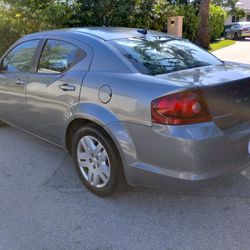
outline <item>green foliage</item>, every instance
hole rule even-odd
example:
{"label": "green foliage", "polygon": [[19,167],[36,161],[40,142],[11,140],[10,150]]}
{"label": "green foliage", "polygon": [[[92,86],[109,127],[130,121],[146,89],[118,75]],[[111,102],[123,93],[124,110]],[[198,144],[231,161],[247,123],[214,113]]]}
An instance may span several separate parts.
{"label": "green foliage", "polygon": [[224,7],[232,9],[235,8],[236,4],[238,1],[239,0],[212,0],[211,3],[217,6]]}
{"label": "green foliage", "polygon": [[[25,34],[43,30],[77,26],[114,26],[133,27],[153,29],[163,31],[167,29],[167,17],[176,15],[180,15],[184,16],[183,31],[183,36],[195,42],[200,19],[198,15],[198,6],[199,0],[191,1],[187,0],[101,0],[17,0],[0,0],[0,55],[12,43]],[[225,13],[213,6],[210,21],[212,29],[213,37],[217,37],[223,27],[222,20]],[[223,0],[213,0],[215,1],[224,2]],[[237,0],[230,0],[232,3]]]}
{"label": "green foliage", "polygon": [[211,37],[213,41],[214,40],[220,37],[224,29],[224,23],[227,16],[227,14],[225,10],[222,7],[211,4],[210,7],[209,24]]}
{"label": "green foliage", "polygon": [[240,19],[244,17],[245,17],[246,14],[244,10],[238,7],[236,7],[232,9],[229,13],[233,16],[234,16],[238,19]]}
{"label": "green foliage", "polygon": [[171,4],[164,0],[102,0],[104,1],[96,0],[88,0],[83,1],[79,0],[78,3],[80,6],[80,14],[77,14],[76,19],[79,19],[80,26],[124,26],[128,27],[149,28],[159,30],[165,30],[167,22],[167,17],[175,14],[175,6]]}
{"label": "green foliage", "polygon": [[190,4],[186,4],[188,5],[182,5],[179,7],[179,11],[178,13],[179,15],[184,16],[183,23],[183,37],[184,37],[194,42],[195,40],[196,42],[196,36],[200,21],[200,17],[198,15],[198,8],[196,5]]}
{"label": "green foliage", "polygon": [[236,17],[236,19],[240,19],[244,17],[245,17],[246,14],[244,10],[236,6],[237,2],[240,2],[237,0],[212,0],[212,4],[213,4],[217,6],[224,7],[222,8],[227,9],[228,14],[229,14]]}
{"label": "green foliage", "polygon": [[75,25],[76,21],[72,18],[78,10],[78,5],[74,4],[68,4],[65,2],[54,0],[45,1],[29,0],[5,0],[0,2],[0,55],[15,41],[19,38],[26,34],[38,31],[57,28],[61,28]]}

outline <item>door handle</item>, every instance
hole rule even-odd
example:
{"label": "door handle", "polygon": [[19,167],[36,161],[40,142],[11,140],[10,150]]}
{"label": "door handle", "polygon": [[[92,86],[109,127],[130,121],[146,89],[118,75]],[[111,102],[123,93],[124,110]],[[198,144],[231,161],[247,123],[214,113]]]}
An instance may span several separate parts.
{"label": "door handle", "polygon": [[25,81],[20,79],[17,79],[16,82],[17,85],[25,85]]}
{"label": "door handle", "polygon": [[64,84],[59,85],[59,88],[64,91],[75,91],[76,87],[75,89],[75,86],[64,83]]}

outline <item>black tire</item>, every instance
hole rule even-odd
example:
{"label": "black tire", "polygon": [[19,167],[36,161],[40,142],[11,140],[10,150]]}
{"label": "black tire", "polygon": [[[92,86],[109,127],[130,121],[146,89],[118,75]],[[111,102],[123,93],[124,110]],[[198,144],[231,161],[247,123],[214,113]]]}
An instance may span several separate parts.
{"label": "black tire", "polygon": [[231,39],[231,36],[227,33],[225,33],[225,39]]}
{"label": "black tire", "polygon": [[239,34],[236,32],[234,35],[234,40],[239,40]]}
{"label": "black tire", "polygon": [[[122,163],[118,151],[115,146],[111,139],[102,131],[97,126],[90,124],[91,125],[86,125],[82,127],[77,130],[73,137],[72,146],[72,154],[77,171],[80,178],[83,183],[87,188],[89,190],[96,195],[104,197],[112,195],[121,185],[122,179],[123,178],[122,171]],[[90,136],[95,138],[100,141],[102,145],[105,149],[108,155],[110,164],[110,177],[108,183],[104,187],[98,188],[92,185],[84,176],[81,171],[78,161],[77,153],[78,145],[80,141],[84,136]]]}

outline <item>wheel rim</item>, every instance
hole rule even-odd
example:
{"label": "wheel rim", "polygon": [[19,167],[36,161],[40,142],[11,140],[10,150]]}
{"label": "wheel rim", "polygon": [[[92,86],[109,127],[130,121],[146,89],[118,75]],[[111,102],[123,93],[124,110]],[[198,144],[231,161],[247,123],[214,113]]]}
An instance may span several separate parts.
{"label": "wheel rim", "polygon": [[92,136],[84,136],[78,143],[77,153],[77,157],[80,170],[83,176],[88,183],[97,188],[102,188],[107,185],[110,179],[111,169],[109,157],[106,150],[101,142],[96,138]]}

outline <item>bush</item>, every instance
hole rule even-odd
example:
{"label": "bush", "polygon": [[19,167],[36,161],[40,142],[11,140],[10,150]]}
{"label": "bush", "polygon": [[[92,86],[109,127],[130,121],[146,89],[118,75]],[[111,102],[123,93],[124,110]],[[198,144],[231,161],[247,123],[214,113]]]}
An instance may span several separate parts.
{"label": "bush", "polygon": [[218,39],[221,35],[224,29],[224,23],[227,16],[227,14],[225,10],[222,7],[211,4],[210,7],[209,23],[211,38],[213,40]]}
{"label": "bush", "polygon": [[[167,18],[170,16],[179,15],[184,16],[183,23],[183,37],[196,42],[196,36],[199,25],[200,19],[198,15],[198,6],[194,0],[190,3],[183,1],[151,0],[83,0],[73,0],[67,1],[49,0],[45,1],[41,0],[24,0],[20,1],[12,0],[0,0],[0,54],[2,54],[10,44],[22,36],[28,33],[49,29],[77,26],[116,26],[133,27],[153,29],[160,31],[166,30],[167,26]],[[210,11],[210,30],[212,35],[212,39],[218,38],[223,30],[224,21],[226,17],[226,12],[220,7],[211,4]]]}
{"label": "bush", "polygon": [[181,5],[179,8],[178,14],[182,16],[184,16],[183,23],[183,37],[188,39],[194,42],[196,41],[196,37],[200,21],[200,17],[198,15],[198,8],[196,5],[190,4],[186,4],[188,5]]}
{"label": "bush", "polygon": [[78,1],[80,8],[80,13],[76,17],[79,21],[79,26],[114,26],[133,27],[153,29],[161,31],[166,29],[167,23],[167,17],[175,14],[176,7],[165,0],[102,0],[104,1],[96,0],[87,0],[83,1],[79,0]]}
{"label": "bush", "polygon": [[48,29],[61,28],[75,25],[74,21],[75,20],[71,18],[77,9],[77,6],[73,5],[67,5],[63,3],[58,3],[51,0],[51,4],[42,6],[39,8],[36,6],[29,5],[29,6],[19,4],[15,1],[11,4],[6,5],[0,4],[0,57],[5,50],[13,43],[18,39],[23,36],[29,33],[35,32]]}

